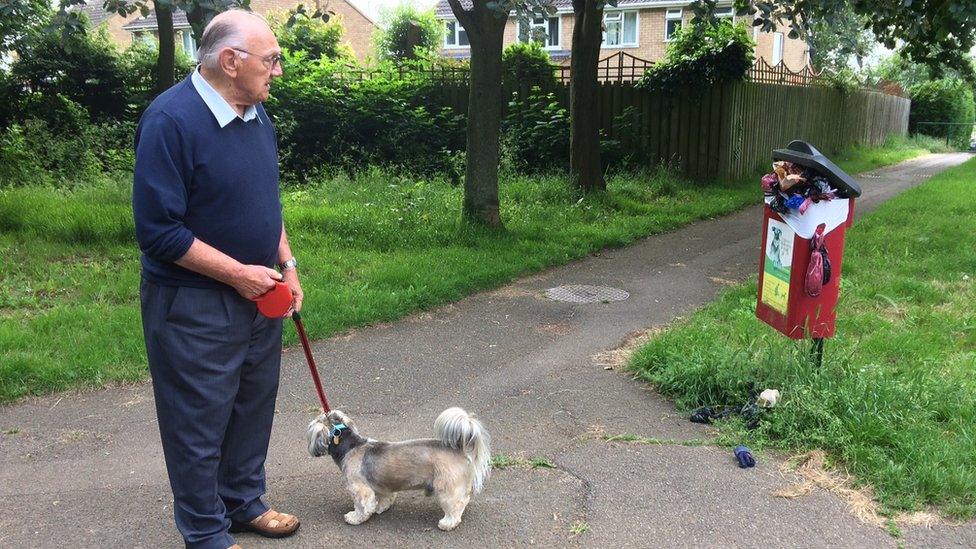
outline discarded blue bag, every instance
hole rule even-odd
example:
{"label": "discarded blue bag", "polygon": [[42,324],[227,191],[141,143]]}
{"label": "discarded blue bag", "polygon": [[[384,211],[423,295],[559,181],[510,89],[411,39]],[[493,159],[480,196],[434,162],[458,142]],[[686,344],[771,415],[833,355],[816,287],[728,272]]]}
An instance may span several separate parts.
{"label": "discarded blue bag", "polygon": [[734,453],[740,468],[747,468],[754,467],[756,463],[755,459],[747,447],[740,445],[735,448]]}

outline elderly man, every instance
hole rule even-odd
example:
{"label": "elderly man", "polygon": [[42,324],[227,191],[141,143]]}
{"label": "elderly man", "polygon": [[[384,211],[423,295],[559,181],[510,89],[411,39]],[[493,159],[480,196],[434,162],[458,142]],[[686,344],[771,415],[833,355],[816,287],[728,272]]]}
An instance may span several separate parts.
{"label": "elderly man", "polygon": [[268,97],[271,81],[282,74],[280,48],[266,21],[252,13],[235,10],[217,15],[204,31],[199,51],[200,66],[188,78],[159,96],[145,112],[137,130],[133,201],[137,239],[142,252],[141,304],[144,333],[165,460],[174,497],[175,521],[188,547],[227,549],[236,545],[228,532],[248,530],[271,538],[291,535],[300,527],[296,517],[271,510],[261,499],[265,491],[265,464],[279,379],[282,321],[261,316],[252,300],[283,280],[293,291],[293,310],[301,309],[302,291],[283,224],[278,182],[276,134],[261,104]]}

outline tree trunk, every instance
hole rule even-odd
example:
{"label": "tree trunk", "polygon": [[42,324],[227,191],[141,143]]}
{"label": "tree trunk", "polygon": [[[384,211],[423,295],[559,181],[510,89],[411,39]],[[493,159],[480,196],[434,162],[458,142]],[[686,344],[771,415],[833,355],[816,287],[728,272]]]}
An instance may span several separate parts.
{"label": "tree trunk", "polygon": [[155,14],[157,19],[158,39],[158,55],[156,71],[156,95],[160,94],[174,85],[175,59],[175,38],[173,26],[173,16],[171,10],[157,3],[155,7]]}
{"label": "tree trunk", "polygon": [[602,34],[603,7],[597,0],[573,0],[575,18],[572,41],[570,93],[570,176],[572,182],[586,192],[605,189],[606,185],[601,164],[599,130],[599,109],[595,107],[599,102],[597,73]]}
{"label": "tree trunk", "polygon": [[450,4],[458,20],[466,32],[470,43],[471,57],[470,89],[466,136],[466,165],[464,187],[463,212],[465,219],[495,227],[502,226],[499,209],[498,180],[499,147],[502,105],[502,55],[504,30],[508,15],[488,8],[486,0],[475,0],[472,11],[464,11],[457,0],[451,0]]}

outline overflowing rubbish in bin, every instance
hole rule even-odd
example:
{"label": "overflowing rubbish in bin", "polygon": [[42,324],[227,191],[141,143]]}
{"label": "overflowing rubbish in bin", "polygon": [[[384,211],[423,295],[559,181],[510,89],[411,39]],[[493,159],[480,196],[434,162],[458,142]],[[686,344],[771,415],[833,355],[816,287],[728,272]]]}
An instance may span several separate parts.
{"label": "overflowing rubbish in bin", "polygon": [[838,298],[846,227],[852,225],[855,199],[861,195],[861,189],[855,181],[810,144],[794,140],[786,148],[773,150],[773,171],[761,177],[761,185],[765,198],[760,268],[756,312],[757,317],[792,339],[813,338],[819,356],[823,338],[832,337],[835,329],[835,308]]}
{"label": "overflowing rubbish in bin", "polygon": [[831,200],[837,197],[848,198],[839,191],[831,187],[827,178],[813,170],[798,164],[786,161],[775,161],[773,165],[773,172],[767,174],[762,177],[761,183],[764,194],[771,209],[780,214],[787,214],[794,210],[803,215],[812,204]]}

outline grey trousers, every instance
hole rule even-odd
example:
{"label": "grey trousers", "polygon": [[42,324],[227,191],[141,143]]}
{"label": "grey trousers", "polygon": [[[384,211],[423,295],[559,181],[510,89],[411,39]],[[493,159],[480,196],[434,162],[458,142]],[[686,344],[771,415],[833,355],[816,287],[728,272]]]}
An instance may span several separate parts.
{"label": "grey trousers", "polygon": [[278,388],[281,352],[282,321],[267,319],[258,313],[255,304],[231,290],[161,286],[143,280],[140,290],[143,326],[162,445],[174,502],[175,522],[188,548],[225,549],[234,543],[228,532],[231,522],[248,522],[269,509],[261,499],[265,491],[265,463]]}

